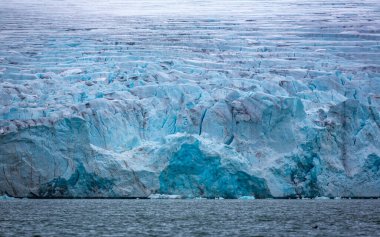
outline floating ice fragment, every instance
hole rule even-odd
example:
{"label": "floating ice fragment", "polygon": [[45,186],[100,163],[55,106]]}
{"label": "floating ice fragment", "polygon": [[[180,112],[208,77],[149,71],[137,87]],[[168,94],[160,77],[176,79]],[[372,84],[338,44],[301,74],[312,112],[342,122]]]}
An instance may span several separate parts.
{"label": "floating ice fragment", "polygon": [[330,198],[329,197],[321,196],[320,197],[316,197],[313,199],[318,200],[329,200]]}
{"label": "floating ice fragment", "polygon": [[193,199],[198,200],[206,200],[208,198],[200,197],[196,197]]}
{"label": "floating ice fragment", "polygon": [[183,198],[179,195],[175,195],[159,194],[152,194],[147,197],[150,199],[180,199]]}
{"label": "floating ice fragment", "polygon": [[253,196],[242,196],[237,199],[244,200],[255,200],[255,197]]}
{"label": "floating ice fragment", "polygon": [[5,195],[0,196],[0,200],[13,200],[16,198],[12,197],[11,197],[5,194]]}

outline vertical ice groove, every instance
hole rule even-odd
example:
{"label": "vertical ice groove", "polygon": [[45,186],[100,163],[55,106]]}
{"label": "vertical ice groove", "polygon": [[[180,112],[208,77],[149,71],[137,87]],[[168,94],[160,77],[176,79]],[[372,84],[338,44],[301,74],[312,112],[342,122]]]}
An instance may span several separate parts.
{"label": "vertical ice groove", "polygon": [[207,112],[207,109],[205,109],[202,114],[201,118],[200,118],[199,133],[197,134],[201,135],[202,133],[202,131],[203,121]]}

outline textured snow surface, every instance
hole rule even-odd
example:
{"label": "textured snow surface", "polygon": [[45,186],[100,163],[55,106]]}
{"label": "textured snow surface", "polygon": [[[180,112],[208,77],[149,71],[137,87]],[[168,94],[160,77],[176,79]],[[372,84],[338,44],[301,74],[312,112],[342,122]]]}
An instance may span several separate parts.
{"label": "textured snow surface", "polygon": [[226,198],[253,197],[380,196],[380,5],[378,1],[363,0],[309,1],[304,0],[268,1],[217,1],[213,0],[197,1],[89,1],[85,0],[41,1],[0,1],[0,195],[52,197],[150,197],[222,197]]}

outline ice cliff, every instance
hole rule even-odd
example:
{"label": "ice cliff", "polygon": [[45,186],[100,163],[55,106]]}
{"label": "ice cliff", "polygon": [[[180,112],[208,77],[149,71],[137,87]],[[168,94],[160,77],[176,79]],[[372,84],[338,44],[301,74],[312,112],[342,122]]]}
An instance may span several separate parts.
{"label": "ice cliff", "polygon": [[[197,6],[191,1],[184,1],[177,12],[168,10],[164,15],[151,12],[138,15],[106,12],[100,7],[83,12],[87,2],[66,0],[59,3],[47,1],[43,7],[34,1],[21,4],[0,2],[0,100],[0,195],[40,197],[147,197],[152,194],[180,195],[184,197],[215,197],[234,198],[253,196],[258,198],[273,197],[353,196],[358,197],[380,196],[380,23],[379,4],[374,1],[337,1],[330,3],[323,1],[238,1],[226,4],[231,10],[228,15],[214,0],[207,1]],[[57,9],[55,4],[69,4],[71,10],[63,6]],[[56,8],[57,14],[44,14],[50,9]]]}

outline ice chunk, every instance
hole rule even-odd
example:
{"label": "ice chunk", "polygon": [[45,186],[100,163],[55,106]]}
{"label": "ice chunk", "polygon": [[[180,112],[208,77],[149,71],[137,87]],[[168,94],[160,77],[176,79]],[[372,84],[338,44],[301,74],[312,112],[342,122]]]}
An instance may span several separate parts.
{"label": "ice chunk", "polygon": [[147,197],[150,199],[182,199],[182,196],[180,195],[175,195],[159,194],[152,194]]}
{"label": "ice chunk", "polygon": [[11,197],[5,194],[5,195],[0,196],[0,200],[13,200],[16,198],[12,197]]}
{"label": "ice chunk", "polygon": [[319,196],[317,197],[313,198],[316,200],[328,200],[331,198],[323,196]]}
{"label": "ice chunk", "polygon": [[244,200],[255,200],[255,197],[253,196],[242,196],[237,199]]}

